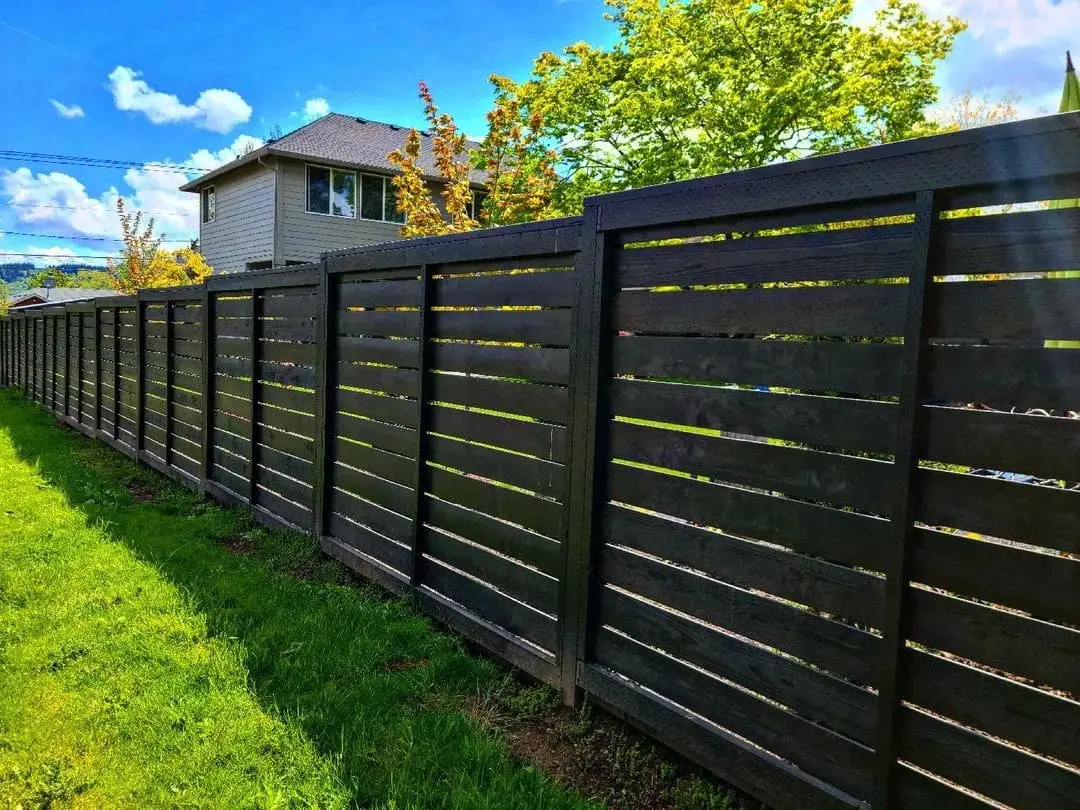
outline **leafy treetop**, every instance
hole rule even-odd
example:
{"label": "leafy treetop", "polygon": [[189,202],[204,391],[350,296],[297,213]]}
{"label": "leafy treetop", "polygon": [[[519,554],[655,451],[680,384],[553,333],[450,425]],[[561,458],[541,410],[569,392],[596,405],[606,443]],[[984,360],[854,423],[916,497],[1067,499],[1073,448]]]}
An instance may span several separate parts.
{"label": "leafy treetop", "polygon": [[914,0],[889,0],[870,26],[852,24],[853,0],[687,0],[680,2],[649,0],[606,0],[619,40],[608,49],[581,42],[567,47],[563,56],[548,52],[536,59],[532,78],[519,85],[504,77],[496,80],[498,91],[518,101],[525,115],[540,115],[546,142],[556,146],[567,179],[557,187],[556,206],[562,213],[577,212],[585,195],[755,167],[781,160],[901,139],[925,130],[924,109],[937,99],[934,71],[966,24],[957,19],[931,20]]}
{"label": "leafy treetop", "polygon": [[116,204],[121,223],[123,245],[120,258],[109,262],[108,271],[114,289],[127,294],[134,293],[140,289],[178,286],[201,283],[212,273],[212,269],[198,252],[190,248],[171,251],[161,249],[162,237],[154,235],[154,220],[150,217],[143,226],[142,211],[132,214],[126,211],[122,198]]}

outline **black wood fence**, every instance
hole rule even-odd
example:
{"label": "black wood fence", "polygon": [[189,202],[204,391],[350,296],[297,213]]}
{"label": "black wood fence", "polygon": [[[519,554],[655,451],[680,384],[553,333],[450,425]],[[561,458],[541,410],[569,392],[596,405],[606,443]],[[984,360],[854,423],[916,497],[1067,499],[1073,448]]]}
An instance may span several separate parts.
{"label": "black wood fence", "polygon": [[394,591],[413,593],[429,613],[575,700],[582,692],[774,807],[1080,808],[1080,491],[1080,351],[1080,247],[1080,208],[1007,205],[1080,196],[1080,117],[1068,114],[588,200],[583,218],[330,253],[319,263],[285,271],[217,277],[205,285],[20,313],[2,321],[2,378],[71,425],[224,502],[250,505],[263,521],[315,533],[327,552]]}

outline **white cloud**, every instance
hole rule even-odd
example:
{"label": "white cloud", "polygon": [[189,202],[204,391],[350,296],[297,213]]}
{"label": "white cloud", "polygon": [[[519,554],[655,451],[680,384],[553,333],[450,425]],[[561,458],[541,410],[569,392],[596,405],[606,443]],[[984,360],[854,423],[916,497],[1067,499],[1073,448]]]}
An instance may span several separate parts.
{"label": "white cloud", "polygon": [[47,247],[31,245],[26,249],[27,253],[37,254],[27,260],[38,267],[46,267],[66,263],[81,263],[98,266],[105,266],[106,260],[97,257],[102,255],[103,251],[99,250],[95,253],[82,253],[72,248],[51,246]]}
{"label": "white cloud", "polygon": [[[1067,42],[1075,25],[1076,3],[1047,0],[921,0],[920,4],[934,19],[955,16],[968,22],[968,36],[981,42],[997,55],[1033,46],[1051,48]],[[872,22],[875,12],[885,5],[885,0],[857,0],[852,20],[861,24]]]}
{"label": "white cloud", "polygon": [[[115,202],[122,197],[129,211],[140,210],[155,218],[155,233],[163,234],[170,240],[189,240],[198,236],[197,195],[179,191],[179,186],[188,181],[189,175],[178,168],[160,168],[160,164],[153,167],[129,168],[122,177],[128,189],[124,194],[114,185],[94,197],[75,176],[60,172],[34,173],[28,168],[0,172],[0,196],[14,205],[8,207],[18,223],[34,226],[34,232],[73,237],[119,237],[121,233]],[[203,173],[230,161],[250,148],[261,146],[262,140],[248,135],[240,135],[228,146],[216,151],[200,149],[180,163],[165,161],[165,165],[196,166]],[[180,247],[180,243],[170,243],[170,247]],[[96,253],[110,252],[97,248]],[[114,243],[102,243],[112,248]]]}
{"label": "white cloud", "polygon": [[78,105],[66,105],[54,99],[49,99],[50,102],[61,117],[66,118],[80,118],[85,117],[85,113],[82,107]]}
{"label": "white cloud", "polygon": [[116,107],[121,110],[142,113],[154,124],[190,122],[197,127],[220,133],[224,133],[249,120],[253,111],[249,104],[235,91],[224,89],[208,89],[201,92],[193,105],[183,104],[176,95],[153,90],[145,80],[138,78],[141,74],[130,67],[118,66],[109,75],[109,88],[112,93]]}
{"label": "white cloud", "polygon": [[306,100],[303,109],[303,117],[307,120],[313,120],[327,115],[330,111],[330,107],[328,101],[324,98],[319,97]]}

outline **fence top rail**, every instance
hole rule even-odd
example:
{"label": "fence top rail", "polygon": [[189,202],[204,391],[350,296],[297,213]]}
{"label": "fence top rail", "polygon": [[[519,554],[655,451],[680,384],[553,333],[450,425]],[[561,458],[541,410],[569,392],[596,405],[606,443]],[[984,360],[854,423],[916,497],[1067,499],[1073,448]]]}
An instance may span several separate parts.
{"label": "fence top rail", "polygon": [[325,254],[328,273],[339,273],[433,264],[444,264],[505,258],[512,259],[554,254],[571,254],[577,251],[580,243],[581,217],[569,217],[435,237],[426,237],[332,251]]}
{"label": "fence top rail", "polygon": [[321,261],[303,265],[274,268],[263,271],[253,271],[210,276],[203,286],[210,292],[221,292],[304,286],[317,284],[323,272]]}
{"label": "fence top rail", "polygon": [[[584,205],[601,208],[598,228],[602,231],[667,225],[680,222],[715,220],[782,210],[830,206],[845,202],[896,199],[907,203],[918,190],[944,191],[943,198],[962,206],[1019,200],[1016,196],[1039,194],[1073,196],[1080,181],[1080,113],[1066,113],[1016,122],[937,135],[724,174],[587,198]],[[1038,182],[1052,179],[1070,181],[1064,185]]]}
{"label": "fence top rail", "polygon": [[156,302],[200,299],[204,287],[203,283],[176,287],[143,289],[139,291],[137,299],[147,302]]}

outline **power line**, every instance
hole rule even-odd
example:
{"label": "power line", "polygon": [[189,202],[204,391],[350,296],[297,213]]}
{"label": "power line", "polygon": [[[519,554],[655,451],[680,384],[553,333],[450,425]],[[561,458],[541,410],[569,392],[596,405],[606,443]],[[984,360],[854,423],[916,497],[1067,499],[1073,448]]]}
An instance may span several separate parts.
{"label": "power line", "polygon": [[116,256],[98,255],[74,255],[70,256],[47,253],[9,252],[0,251],[0,256],[34,258],[46,258],[55,260],[59,263],[66,264],[78,263],[83,260],[103,260],[114,259]]}
{"label": "power line", "polygon": [[154,161],[145,162],[130,160],[32,152],[16,150],[0,150],[0,160],[19,161],[108,168],[137,168],[152,171],[194,172],[205,173],[206,168]]}
{"label": "power line", "polygon": [[[0,201],[0,206],[9,206],[52,209],[61,210],[83,210],[103,212],[105,207],[84,205],[80,206],[70,206],[29,202]],[[141,209],[137,209],[143,213],[152,216],[158,216],[165,217],[175,215],[176,212],[161,212],[149,211]],[[196,203],[196,200],[193,196],[191,201],[193,209]]]}
{"label": "power line", "polygon": [[[123,242],[123,238],[108,237],[58,235],[0,230],[0,234],[39,238],[54,239],[65,239],[83,241],[98,241]],[[190,243],[193,239],[162,239],[162,243]]]}

